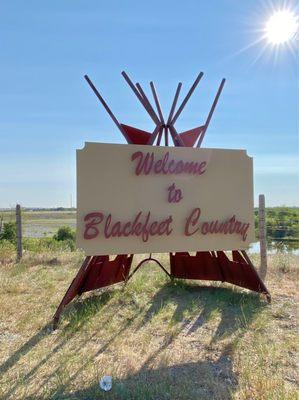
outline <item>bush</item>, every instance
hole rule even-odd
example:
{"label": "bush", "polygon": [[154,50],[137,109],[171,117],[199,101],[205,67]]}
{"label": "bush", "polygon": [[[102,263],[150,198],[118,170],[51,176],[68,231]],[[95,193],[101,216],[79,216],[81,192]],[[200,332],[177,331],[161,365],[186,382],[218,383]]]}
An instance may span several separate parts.
{"label": "bush", "polygon": [[74,251],[76,247],[75,244],[75,231],[71,229],[71,228],[67,226],[62,226],[64,227],[59,228],[57,232],[53,237],[53,238],[56,242],[60,242],[61,244],[62,245],[66,247],[72,251]]}
{"label": "bush", "polygon": [[53,252],[62,251],[71,251],[75,250],[75,245],[74,241],[69,240],[61,241],[56,240],[53,238],[49,237],[45,237],[43,238],[24,238],[23,241],[24,250],[41,253],[45,252],[49,252],[55,251]]}
{"label": "bush", "polygon": [[16,223],[12,222],[6,222],[5,224],[4,222],[3,228],[0,234],[0,241],[1,241],[5,240],[15,244],[16,240]]}
{"label": "bush", "polygon": [[3,264],[10,262],[15,259],[15,245],[10,241],[3,239],[4,240],[0,240],[0,264],[5,263]]}
{"label": "bush", "polygon": [[75,242],[75,232],[71,228],[67,226],[62,226],[64,227],[59,228],[56,234],[54,234],[53,239],[57,240],[58,241],[70,241]]}

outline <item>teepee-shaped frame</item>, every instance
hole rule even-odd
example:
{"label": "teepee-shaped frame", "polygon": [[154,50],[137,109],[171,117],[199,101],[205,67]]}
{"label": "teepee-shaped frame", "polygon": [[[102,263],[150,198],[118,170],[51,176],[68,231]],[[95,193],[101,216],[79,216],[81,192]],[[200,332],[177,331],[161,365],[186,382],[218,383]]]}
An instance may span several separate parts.
{"label": "teepee-shaped frame", "polygon": [[[62,300],[54,316],[52,327],[56,328],[61,314],[65,306],[73,300],[76,296],[88,291],[104,287],[121,282],[127,283],[134,273],[145,263],[149,261],[155,261],[170,278],[207,280],[227,282],[266,295],[267,301],[271,302],[271,296],[255,269],[245,250],[232,250],[232,256],[230,260],[224,251],[201,251],[192,256],[187,252],[170,253],[170,273],[166,270],[160,262],[151,255],[140,262],[130,274],[134,254],[128,254],[117,255],[114,260],[109,260],[109,255],[96,255],[86,257],[81,267]],[[126,140],[128,144],[153,145],[161,145],[163,136],[165,146],[169,146],[169,135],[171,138],[174,146],[191,147],[201,147],[201,146],[225,83],[225,78],[221,82],[204,125],[179,133],[175,129],[174,125],[203,76],[201,71],[178,108],[177,103],[183,83],[178,84],[168,118],[164,119],[154,82],[149,82],[156,108],[153,107],[144,91],[139,83],[134,84],[127,74],[123,70],[122,75],[148,114],[155,124],[155,130],[151,133],[119,122],[105,101],[88,76],[85,74],[85,79],[111,118]]]}

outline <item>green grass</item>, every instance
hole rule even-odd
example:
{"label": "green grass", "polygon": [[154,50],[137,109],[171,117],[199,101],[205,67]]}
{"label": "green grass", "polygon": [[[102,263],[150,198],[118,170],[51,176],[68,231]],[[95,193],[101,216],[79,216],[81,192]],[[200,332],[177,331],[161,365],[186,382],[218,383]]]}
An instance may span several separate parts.
{"label": "green grass", "polygon": [[[12,258],[0,266],[0,398],[27,400],[55,399],[82,400],[90,399],[145,400],[169,399],[174,400],[229,400],[286,400],[298,398],[296,382],[296,281],[298,266],[298,256],[289,257],[281,270],[278,265],[280,261],[272,256],[266,282],[274,300],[270,306],[259,295],[228,285],[176,280],[172,281],[154,264],[144,265],[126,286],[116,285],[110,288],[91,292],[74,301],[66,308],[58,330],[53,332],[51,328],[51,318],[63,295],[82,262],[83,254],[79,252],[50,251],[45,253],[26,252],[21,264],[15,264]],[[112,375],[114,388],[109,392],[105,393],[99,389],[98,382],[103,375]],[[160,255],[161,262],[168,268],[167,256]]]}

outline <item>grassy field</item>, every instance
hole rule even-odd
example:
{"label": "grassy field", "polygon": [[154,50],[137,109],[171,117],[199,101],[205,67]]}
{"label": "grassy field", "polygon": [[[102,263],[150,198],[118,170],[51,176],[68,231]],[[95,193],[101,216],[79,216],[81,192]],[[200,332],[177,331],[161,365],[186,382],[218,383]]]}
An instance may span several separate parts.
{"label": "grassy field", "polygon": [[[280,254],[271,256],[267,284],[273,299],[271,306],[258,295],[229,285],[187,281],[171,281],[154,265],[150,264],[143,267],[125,287],[118,285],[105,290],[90,292],[72,303],[66,310],[58,330],[53,332],[51,328],[51,318],[64,293],[79,267],[83,257],[80,252],[39,254],[27,252],[19,265],[14,263],[14,254],[8,251],[0,255],[0,399],[56,399],[81,400],[94,399],[211,400],[281,400],[298,399],[298,383],[296,379],[297,321],[295,294],[299,260],[298,256]],[[102,392],[97,382],[104,375],[112,375],[114,388],[109,392]],[[168,265],[167,259],[161,256],[164,266]]]}
{"label": "grassy field", "polygon": [[[52,236],[57,232],[58,228],[64,225],[75,229],[76,225],[76,211],[22,211],[23,233],[24,237],[35,237]],[[3,212],[0,212],[0,217],[2,214],[4,222],[15,221],[15,215],[14,211],[7,211]]]}

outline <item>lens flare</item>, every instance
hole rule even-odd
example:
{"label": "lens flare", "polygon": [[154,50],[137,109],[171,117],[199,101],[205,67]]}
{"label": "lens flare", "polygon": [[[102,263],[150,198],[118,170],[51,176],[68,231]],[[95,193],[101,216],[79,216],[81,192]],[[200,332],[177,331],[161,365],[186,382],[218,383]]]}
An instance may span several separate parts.
{"label": "lens flare", "polygon": [[298,32],[298,19],[293,12],[286,10],[282,10],[280,11],[276,11],[269,19],[266,24],[265,31],[265,36],[269,43],[275,45],[279,45],[290,41],[295,38]]}

